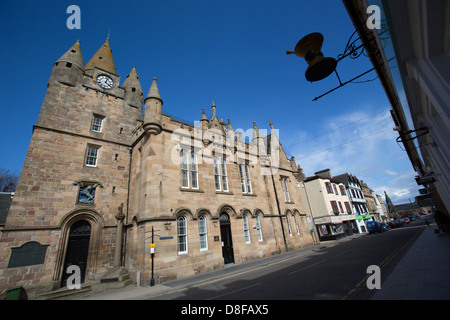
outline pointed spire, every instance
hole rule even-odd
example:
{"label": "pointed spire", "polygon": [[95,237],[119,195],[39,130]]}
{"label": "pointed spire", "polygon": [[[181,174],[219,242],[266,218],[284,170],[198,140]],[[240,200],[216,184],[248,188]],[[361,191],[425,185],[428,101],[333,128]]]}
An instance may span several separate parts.
{"label": "pointed spire", "polygon": [[109,44],[109,40],[108,38],[105,42],[94,55],[91,59],[86,65],[86,70],[92,69],[95,67],[111,73],[116,75],[116,70],[112,54],[112,51]]}
{"label": "pointed spire", "polygon": [[139,79],[139,77],[137,74],[135,66],[134,65],[131,71],[127,76],[127,77],[122,85],[122,87],[126,88],[127,89],[133,87],[134,87],[138,90],[142,91],[141,86]]}
{"label": "pointed spire", "polygon": [[217,118],[216,111],[216,107],[214,101],[214,99],[212,99],[212,106],[213,114],[211,120],[214,120],[212,119]]}
{"label": "pointed spire", "polygon": [[201,120],[206,120],[207,122],[207,118],[205,113],[205,109],[203,108],[202,107],[202,112],[201,119],[199,120],[203,121]]}
{"label": "pointed spire", "polygon": [[260,133],[255,121],[253,121],[253,139],[260,137]]}
{"label": "pointed spire", "polygon": [[133,66],[132,70],[128,75],[121,87],[125,89],[124,98],[124,105],[130,105],[137,108],[142,108],[143,98],[143,93],[141,85],[139,80],[139,76],[137,74],[135,66]]}
{"label": "pointed spire", "polygon": [[231,124],[230,120],[228,117],[227,121],[228,119],[227,128],[228,131],[233,130],[233,128]]}
{"label": "pointed spire", "polygon": [[270,139],[277,139],[279,144],[280,144],[279,139],[277,135],[278,130],[275,131],[274,126],[273,128],[273,124],[270,118],[269,121],[269,122],[271,129]]}
{"label": "pointed spire", "polygon": [[163,103],[163,102],[160,96],[159,91],[157,84],[157,79],[158,78],[154,77],[150,88],[147,96],[146,99],[152,98],[159,99],[161,102],[161,106]]}
{"label": "pointed spire", "polygon": [[83,59],[81,54],[80,41],[81,40],[77,40],[77,42],[62,56],[56,61],[59,62],[68,62],[73,64],[79,67],[83,70],[84,70],[84,64]]}

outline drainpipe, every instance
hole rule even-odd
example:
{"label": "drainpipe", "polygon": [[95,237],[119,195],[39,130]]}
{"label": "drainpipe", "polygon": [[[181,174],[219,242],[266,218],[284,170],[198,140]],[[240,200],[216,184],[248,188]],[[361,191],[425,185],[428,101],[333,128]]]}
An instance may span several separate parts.
{"label": "drainpipe", "polygon": [[274,177],[272,170],[272,169],[271,165],[270,168],[272,180],[275,196],[276,201],[281,225],[283,237],[284,242],[286,251],[288,251],[287,243],[285,235],[284,227],[282,219],[280,206],[278,198],[275,184]]}
{"label": "drainpipe", "polygon": [[[123,238],[123,245],[121,261],[121,265],[125,265],[126,257],[127,240],[127,236],[128,232],[127,231],[128,227],[129,207],[130,189],[131,177],[131,171],[132,155],[132,151],[133,147],[130,147],[129,151],[130,155],[129,159],[129,171],[128,184],[127,199],[126,204],[125,225],[125,235]],[[122,223],[123,225],[123,221],[122,219]]]}

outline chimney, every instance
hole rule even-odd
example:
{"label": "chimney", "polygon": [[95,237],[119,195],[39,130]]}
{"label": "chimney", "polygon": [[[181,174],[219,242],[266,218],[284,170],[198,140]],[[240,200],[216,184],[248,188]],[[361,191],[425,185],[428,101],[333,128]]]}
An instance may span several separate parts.
{"label": "chimney", "polygon": [[320,177],[330,179],[332,178],[331,174],[330,169],[325,169],[317,172],[315,172],[315,175]]}

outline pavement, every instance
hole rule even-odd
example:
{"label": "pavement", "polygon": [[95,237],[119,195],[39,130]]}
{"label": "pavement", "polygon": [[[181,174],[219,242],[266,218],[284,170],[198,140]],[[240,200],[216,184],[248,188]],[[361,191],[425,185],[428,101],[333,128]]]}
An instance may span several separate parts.
{"label": "pavement", "polygon": [[450,300],[450,233],[434,233],[438,228],[432,217],[429,216],[421,218],[429,221],[430,226],[426,227],[417,239],[381,286],[381,289],[376,292],[371,300]]}
{"label": "pavement", "polygon": [[[399,262],[388,277],[381,283],[381,289],[377,289],[371,300],[450,300],[450,233],[435,233],[438,228],[432,216],[421,217],[421,220],[427,219],[429,223]],[[183,290],[187,285],[191,287],[208,281],[212,281],[238,273],[242,273],[255,267],[270,263],[271,264],[289,258],[289,255],[300,254],[304,255],[313,254],[316,247],[314,246],[243,264],[228,266],[222,269],[198,275],[193,277],[145,287],[130,286],[119,289],[113,289],[101,292],[92,292],[84,296],[72,298],[78,300],[131,300],[152,299],[170,291]],[[322,242],[319,246],[332,246],[342,241],[348,241],[348,237],[334,242]],[[350,238],[362,235],[357,235]]]}

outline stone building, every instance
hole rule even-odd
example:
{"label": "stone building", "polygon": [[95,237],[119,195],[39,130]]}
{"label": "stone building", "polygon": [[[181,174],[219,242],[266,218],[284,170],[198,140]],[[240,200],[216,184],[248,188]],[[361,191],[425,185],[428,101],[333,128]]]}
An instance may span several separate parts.
{"label": "stone building", "polygon": [[378,209],[376,196],[372,189],[362,180],[360,180],[360,183],[363,194],[366,201],[369,214],[372,216],[373,220],[383,221],[380,218],[379,212],[377,211]]}
{"label": "stone building", "polygon": [[287,159],[271,122],[269,134],[263,134],[254,122],[251,130],[234,130],[230,121],[219,120],[214,102],[211,109],[212,115],[209,120],[204,109],[195,125],[181,122],[166,114],[155,77],[145,99],[135,67],[120,86],[121,77],[117,74],[108,39],[85,66],[78,41],[55,62],[48,83],[48,87],[31,140],[14,198],[5,225],[1,231],[0,254],[0,289],[22,284],[32,296],[66,286],[70,274],[68,266],[79,266],[81,281],[85,285],[116,281],[124,271],[139,285],[162,282],[220,268],[229,263],[240,263],[311,245],[311,218],[307,219],[298,185],[299,170],[294,158]]}

